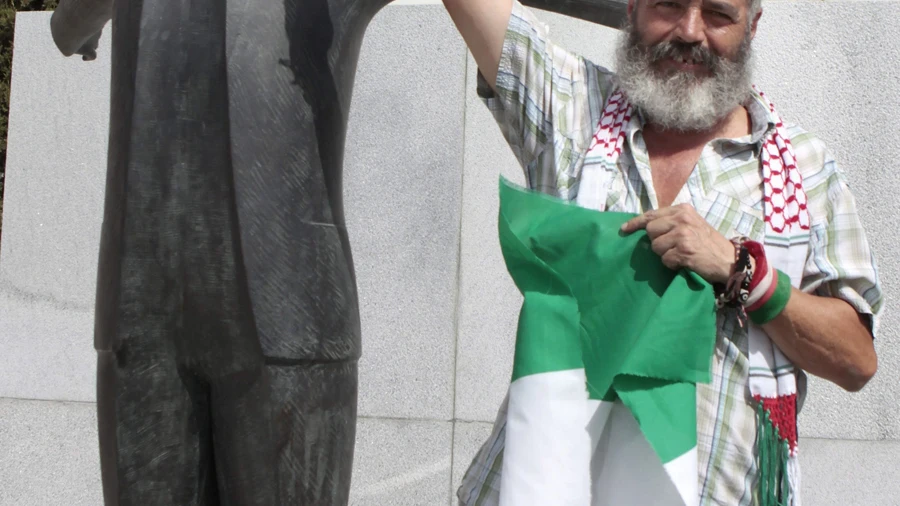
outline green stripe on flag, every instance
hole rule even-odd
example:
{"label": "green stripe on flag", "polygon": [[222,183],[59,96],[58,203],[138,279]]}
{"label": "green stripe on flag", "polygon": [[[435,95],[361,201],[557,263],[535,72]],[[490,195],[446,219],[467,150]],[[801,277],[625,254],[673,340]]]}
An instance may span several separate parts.
{"label": "green stripe on flag", "polygon": [[534,374],[583,368],[582,344],[579,337],[580,332],[578,310],[574,298],[534,292],[526,292],[519,320],[516,342],[512,381]]}
{"label": "green stripe on flag", "polygon": [[694,384],[681,382],[675,383],[663,380],[634,376],[621,376],[616,378],[615,387],[622,401],[632,413],[646,438],[663,463],[672,461],[696,445],[696,388]]}
{"label": "green stripe on flag", "polygon": [[[507,267],[524,298],[519,318],[512,381],[533,374],[579,368],[583,368],[578,306],[567,285],[560,276],[523,243],[512,227],[523,223],[509,220],[501,213],[498,225],[501,247]],[[511,206],[517,204],[514,198]]]}
{"label": "green stripe on flag", "polygon": [[669,462],[696,447],[696,383],[709,382],[716,327],[715,297],[711,286],[693,272],[669,270],[652,250],[645,231],[624,235],[618,227],[634,215],[594,211],[536,192],[518,189],[501,177],[499,226],[500,242],[509,273],[524,297],[517,336],[513,381],[533,374],[584,368],[590,398],[608,400],[621,399],[638,422],[641,430],[663,463]]}

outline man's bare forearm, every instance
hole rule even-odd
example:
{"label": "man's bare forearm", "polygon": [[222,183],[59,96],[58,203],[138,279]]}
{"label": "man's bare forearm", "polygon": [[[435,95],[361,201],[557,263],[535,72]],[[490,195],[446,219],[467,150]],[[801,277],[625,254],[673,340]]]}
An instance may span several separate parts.
{"label": "man's bare forearm", "polygon": [[877,360],[872,335],[860,316],[852,306],[843,300],[806,294],[793,287],[788,305],[780,315],[762,327],[768,335],[794,364],[809,373],[826,379],[849,391],[859,391],[874,375],[877,368]]}
{"label": "man's bare forearm", "polygon": [[498,68],[507,27],[512,9],[512,0],[442,0],[445,7],[473,56],[479,69],[491,87],[495,86]]}
{"label": "man's bare forearm", "polygon": [[[512,6],[512,0],[443,0],[444,5],[471,52],[481,72],[491,87],[495,86],[497,70]],[[628,0],[521,0],[521,4],[534,8],[558,13],[615,28],[620,28],[626,17]]]}

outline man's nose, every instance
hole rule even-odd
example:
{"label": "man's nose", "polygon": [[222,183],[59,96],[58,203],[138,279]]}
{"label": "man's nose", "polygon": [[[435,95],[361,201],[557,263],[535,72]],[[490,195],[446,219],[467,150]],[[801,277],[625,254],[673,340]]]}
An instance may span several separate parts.
{"label": "man's nose", "polygon": [[701,9],[695,7],[691,7],[685,11],[683,15],[678,21],[675,33],[676,40],[686,43],[691,44],[699,43],[703,42],[705,35],[705,25],[702,14]]}

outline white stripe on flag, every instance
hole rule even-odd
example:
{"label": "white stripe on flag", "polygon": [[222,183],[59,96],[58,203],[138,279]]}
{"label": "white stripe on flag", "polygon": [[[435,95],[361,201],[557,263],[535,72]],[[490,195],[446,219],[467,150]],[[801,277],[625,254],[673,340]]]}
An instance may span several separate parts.
{"label": "white stripe on flag", "polygon": [[592,506],[693,506],[697,504],[699,495],[697,454],[696,447],[662,466],[659,458],[647,441],[634,418],[625,405],[618,400],[613,406],[592,462],[593,495]]}
{"label": "white stripe on flag", "polygon": [[576,369],[528,375],[518,379],[510,385],[505,444],[501,477],[500,506],[521,506],[590,505],[590,463],[593,445],[588,430],[589,422],[600,403],[588,400],[584,369]]}

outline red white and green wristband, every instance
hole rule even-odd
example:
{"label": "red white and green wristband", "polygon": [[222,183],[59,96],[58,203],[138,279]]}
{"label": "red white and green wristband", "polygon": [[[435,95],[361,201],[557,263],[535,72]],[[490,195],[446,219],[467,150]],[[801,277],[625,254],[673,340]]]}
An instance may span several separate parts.
{"label": "red white and green wristband", "polygon": [[749,294],[743,304],[745,312],[755,324],[761,325],[769,322],[781,314],[787,305],[791,295],[791,284],[789,276],[767,263],[764,247],[758,242],[744,239],[738,242],[740,248],[745,248],[750,257],[754,259],[756,264],[749,287]]}

